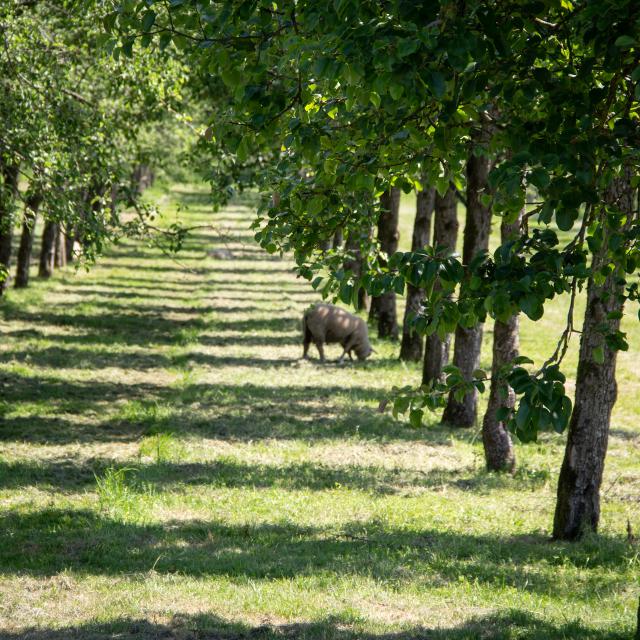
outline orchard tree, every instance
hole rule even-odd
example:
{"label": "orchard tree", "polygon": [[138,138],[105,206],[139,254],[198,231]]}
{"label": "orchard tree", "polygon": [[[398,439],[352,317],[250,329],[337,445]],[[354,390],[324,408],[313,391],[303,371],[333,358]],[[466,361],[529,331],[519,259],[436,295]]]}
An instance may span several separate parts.
{"label": "orchard tree", "polygon": [[16,286],[27,286],[34,229],[38,213],[43,218],[44,226],[40,274],[50,276],[54,263],[62,265],[73,256],[74,245],[84,259],[93,260],[106,242],[133,228],[120,220],[117,204],[133,205],[138,195],[132,185],[133,170],[140,152],[141,135],[151,124],[167,118],[168,110],[180,103],[179,89],[184,77],[181,65],[152,51],[121,64],[103,49],[105,38],[100,24],[96,25],[94,17],[101,4],[96,0],[45,0],[35,3],[10,0],[0,7],[0,74],[3,92],[0,109],[3,127],[0,133],[0,167],[3,178],[0,211],[0,260],[4,266],[0,288],[8,286],[11,255],[11,240],[18,213],[23,211]]}
{"label": "orchard tree", "polygon": [[[325,280],[316,283],[326,295],[333,291],[344,301],[353,300],[362,284],[375,295],[410,284],[426,291],[415,329],[442,340],[459,326],[470,330],[489,315],[505,324],[520,311],[536,322],[543,314],[547,301],[567,295],[570,311],[556,349],[543,363],[525,368],[523,360],[503,368],[502,374],[520,400],[501,416],[521,441],[535,440],[539,429],[565,430],[572,412],[560,366],[574,330],[573,301],[585,287],[604,304],[588,304],[582,335],[580,385],[597,396],[595,385],[612,379],[609,360],[628,345],[617,324],[625,301],[639,299],[634,276],[639,259],[637,214],[625,204],[635,190],[638,171],[638,62],[640,5],[632,0],[579,1],[437,2],[431,3],[303,0],[299,2],[182,0],[176,2],[115,0],[105,18],[114,52],[128,52],[152,41],[183,50],[190,63],[222,79],[231,95],[207,131],[213,154],[223,149],[243,164],[251,153],[267,148],[279,150],[255,177],[265,196],[255,224],[257,238],[269,251],[292,250],[301,275],[312,279],[321,271]],[[538,203],[527,210],[518,237],[491,254],[478,254],[468,265],[451,253],[451,246],[395,254],[385,261],[367,258],[368,272],[356,278],[320,249],[338,228],[371,226],[371,209],[361,204],[376,201],[392,184],[407,190],[418,187],[421,175],[445,198],[450,184],[462,192],[469,141],[475,140],[489,122],[494,133],[476,154],[498,159],[487,177],[489,188],[481,203],[509,224],[518,219],[528,189],[538,193]],[[458,401],[486,385],[479,371],[470,379],[453,366],[443,382],[432,380],[421,389],[398,393],[396,411],[409,410],[412,422],[419,424],[424,407],[441,406],[451,392]],[[572,504],[586,504],[598,490],[606,446],[597,448],[596,461],[573,475],[590,479],[571,483]],[[597,508],[575,509],[556,536],[568,538],[597,525]],[[606,440],[610,409],[601,410],[597,436]],[[601,400],[610,408],[615,396],[609,392]],[[276,207],[267,195],[275,191],[281,196]],[[592,433],[594,423],[578,427]]]}

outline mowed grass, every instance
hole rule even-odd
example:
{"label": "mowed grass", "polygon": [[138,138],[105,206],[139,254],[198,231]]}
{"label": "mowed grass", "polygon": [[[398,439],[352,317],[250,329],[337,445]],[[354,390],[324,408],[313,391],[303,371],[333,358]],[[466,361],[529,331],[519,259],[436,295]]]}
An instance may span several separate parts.
{"label": "mowed grass", "polygon": [[[213,215],[203,188],[176,185],[168,195],[154,192],[170,219],[179,206],[190,223],[212,225],[191,237],[177,261],[139,242],[123,241],[89,272],[69,270],[0,302],[0,639],[130,638],[434,638],[629,638],[635,623],[640,547],[627,539],[627,523],[640,535],[640,491],[637,354],[639,330],[630,318],[631,351],[620,358],[620,386],[603,488],[601,533],[574,544],[550,542],[555,488],[565,437],[547,434],[536,445],[517,445],[518,471],[513,477],[485,473],[478,429],[460,431],[438,427],[436,415],[424,429],[412,429],[376,409],[393,385],[417,384],[421,368],[397,361],[398,344],[374,341],[378,353],[370,362],[343,366],[301,360],[300,315],[317,294],[292,274],[290,261],[266,255],[252,242],[250,209],[237,205]],[[541,361],[552,352],[564,319],[565,302],[551,304],[540,324],[523,322],[522,350]],[[410,235],[412,203],[403,203],[403,237]],[[491,326],[486,330],[483,366],[490,366]],[[569,373],[576,366],[577,340],[566,360]]]}

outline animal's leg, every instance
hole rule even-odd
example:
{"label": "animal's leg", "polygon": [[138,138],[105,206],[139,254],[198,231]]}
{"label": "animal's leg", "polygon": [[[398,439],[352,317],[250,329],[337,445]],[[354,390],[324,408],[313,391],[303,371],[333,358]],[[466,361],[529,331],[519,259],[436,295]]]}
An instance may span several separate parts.
{"label": "animal's leg", "polygon": [[345,354],[348,354],[350,361],[353,361],[352,352],[355,345],[355,339],[352,333],[347,339],[343,345],[344,351],[345,351],[342,357],[343,359]]}
{"label": "animal's leg", "polygon": [[308,358],[308,352],[310,345],[312,341],[312,336],[311,332],[308,327],[306,322],[306,318],[303,318],[303,358],[306,359]]}
{"label": "animal's leg", "polygon": [[320,357],[320,361],[324,364],[325,360],[323,344],[320,340],[315,342]]}

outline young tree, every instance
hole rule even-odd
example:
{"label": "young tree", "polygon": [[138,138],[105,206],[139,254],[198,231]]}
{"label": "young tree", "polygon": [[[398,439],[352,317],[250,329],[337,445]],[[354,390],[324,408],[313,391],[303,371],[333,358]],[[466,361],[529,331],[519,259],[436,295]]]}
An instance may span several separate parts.
{"label": "young tree", "polygon": [[[386,257],[393,255],[398,250],[399,232],[398,228],[401,193],[400,187],[391,187],[380,196],[380,203],[381,213],[378,219],[378,232],[377,237],[381,250],[385,257],[381,261],[381,265],[386,267]],[[398,335],[398,328],[396,306],[396,294],[395,290],[389,290],[378,296],[371,297],[370,320],[377,319],[378,337],[396,339]]]}
{"label": "young tree", "polygon": [[[490,169],[490,161],[486,155],[478,155],[472,150],[467,164],[466,211],[462,257],[463,263],[467,268],[478,255],[487,251],[491,225],[491,207],[483,203],[483,198],[488,196],[488,177]],[[458,367],[464,379],[471,380],[480,363],[480,353],[482,344],[483,326],[481,322],[467,328],[461,322],[456,326],[455,336],[453,365]],[[472,427],[476,420],[478,391],[475,387],[459,401],[453,391],[449,396],[448,401],[443,413],[442,422],[457,427]],[[477,153],[484,152],[480,149]]]}
{"label": "young tree", "polygon": [[[419,315],[421,303],[424,297],[424,291],[408,282],[400,355],[401,360],[418,362],[422,360],[424,338],[412,325],[411,320]],[[424,248],[430,243],[431,220],[435,204],[435,188],[427,187],[417,191],[416,202],[416,213],[413,230],[411,251],[415,252]]]}
{"label": "young tree", "polygon": [[[457,215],[456,187],[451,184],[442,197],[438,192],[435,197],[434,218],[434,243],[436,247],[442,246],[449,252],[455,252],[459,225]],[[442,378],[444,366],[448,364],[450,341],[451,335],[440,336],[435,332],[426,337],[425,353],[422,378],[422,384],[427,385],[432,384]]]}
{"label": "young tree", "polygon": [[[67,245],[76,229],[83,238],[80,250],[84,260],[93,260],[106,242],[123,233],[146,232],[144,208],[138,204],[137,184],[132,183],[133,167],[141,158],[142,130],[162,118],[168,108],[177,104],[182,71],[175,61],[150,51],[124,63],[116,61],[99,47],[104,41],[101,25],[94,15],[104,6],[97,0],[42,0],[34,3],[11,0],[0,5],[0,76],[3,80],[0,116],[3,125],[0,134],[0,165],[2,193],[0,200],[0,260],[3,264],[0,289],[6,288],[19,173],[26,195],[39,193],[38,209],[47,223],[40,272],[47,277],[52,271],[49,242],[54,224],[59,230],[54,238],[56,267],[67,262]],[[103,197],[96,201],[101,205],[86,208],[85,195],[96,183],[111,187],[121,204],[137,207],[141,218],[134,223],[121,221],[118,210]],[[18,287],[28,285],[28,264],[33,232],[31,218],[35,211],[28,203],[21,241]]]}
{"label": "young tree", "polygon": [[[501,376],[501,370],[508,367],[519,355],[519,314],[514,314],[504,321],[495,319],[494,326],[491,377],[488,405],[482,422],[482,436],[486,467],[492,471],[513,471],[516,463],[514,447],[506,422],[498,413],[513,410],[515,403],[515,394],[508,381]],[[503,220],[501,226],[501,240],[504,245],[519,236],[523,216],[519,216],[513,224]]]}
{"label": "young tree", "polygon": [[57,232],[57,224],[51,220],[46,220],[43,229],[41,240],[41,247],[40,252],[38,276],[42,278],[49,278],[53,275],[55,263],[55,247]]}
{"label": "young tree", "polygon": [[24,288],[28,286],[29,282],[33,242],[38,211],[43,198],[42,194],[39,190],[35,190],[26,197],[24,211],[20,243],[18,251],[15,284],[15,288]]}
{"label": "young tree", "polygon": [[0,178],[2,182],[0,186],[0,297],[9,285],[9,270],[11,262],[13,231],[13,215],[18,187],[19,166],[16,161],[2,157],[2,149],[0,146]]}

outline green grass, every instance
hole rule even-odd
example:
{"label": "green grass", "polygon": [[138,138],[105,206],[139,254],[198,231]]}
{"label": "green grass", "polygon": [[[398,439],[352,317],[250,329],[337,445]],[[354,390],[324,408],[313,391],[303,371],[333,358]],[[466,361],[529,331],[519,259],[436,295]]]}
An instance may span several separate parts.
{"label": "green grass", "polygon": [[[626,539],[627,520],[640,533],[640,430],[638,426],[636,352],[640,332],[632,319],[627,323],[633,351],[620,356],[618,397],[604,482],[601,534],[572,545],[548,540],[564,437],[547,434],[535,445],[517,445],[518,471],[513,477],[485,473],[478,429],[461,432],[440,427],[434,415],[428,427],[414,431],[376,408],[392,386],[418,382],[420,367],[397,362],[398,344],[374,341],[378,355],[367,363],[342,366],[301,361],[300,315],[317,294],[292,274],[290,262],[266,255],[251,242],[250,211],[237,205],[211,214],[203,189],[183,184],[169,194],[151,193],[171,216],[180,206],[193,224],[213,224],[190,239],[178,263],[139,242],[121,242],[89,273],[67,269],[50,281],[9,296],[0,310],[0,638],[62,640],[68,638],[364,638],[368,640],[411,638],[629,638],[635,620],[640,549]],[[553,349],[566,308],[562,299],[551,305],[540,323],[523,322],[522,349],[542,361]],[[410,236],[412,202],[405,200],[402,211],[402,236]],[[491,327],[487,327],[482,360],[489,367]],[[576,367],[577,343],[568,353],[567,372]],[[230,260],[209,255],[217,247],[232,251]]]}

